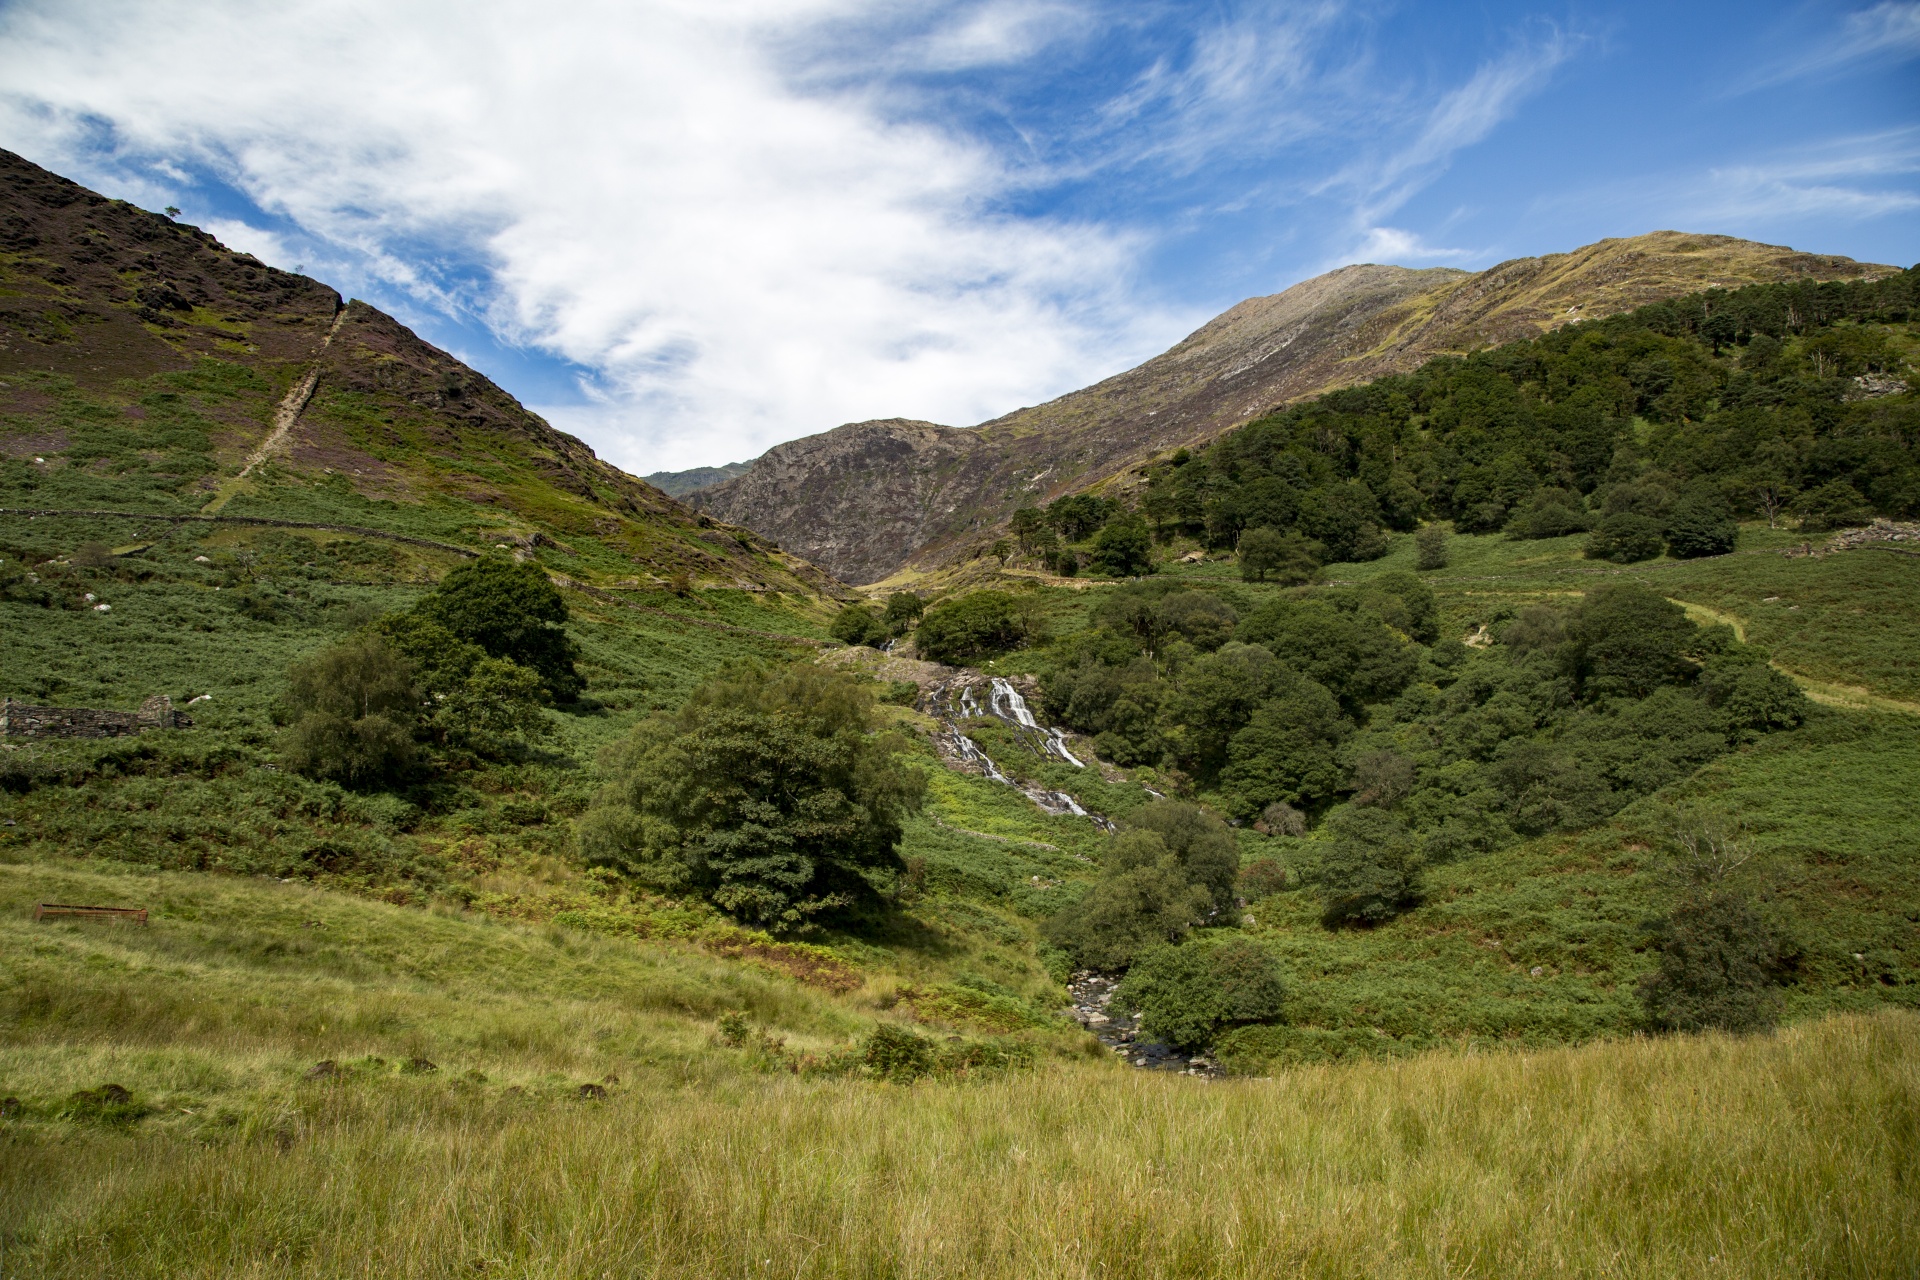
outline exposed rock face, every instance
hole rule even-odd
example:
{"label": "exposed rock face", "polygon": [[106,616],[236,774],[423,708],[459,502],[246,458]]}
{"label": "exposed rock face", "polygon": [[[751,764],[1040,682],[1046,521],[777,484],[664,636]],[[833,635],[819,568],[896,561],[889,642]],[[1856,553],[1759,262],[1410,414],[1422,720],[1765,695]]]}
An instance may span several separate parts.
{"label": "exposed rock face", "polygon": [[848,582],[865,582],[885,577],[934,531],[979,508],[983,475],[977,461],[987,448],[979,432],[912,420],[890,419],[847,425],[774,448],[757,460],[746,475],[688,496],[689,503],[731,523],[741,523],[734,512],[753,512],[752,528]]}
{"label": "exposed rock face", "polygon": [[778,447],[756,461],[746,474],[687,496],[699,508],[770,536],[849,581],[877,581],[906,566],[929,568],[971,556],[1015,508],[1102,484],[1177,446],[1198,444],[1280,405],[1420,364],[1430,357],[1523,338],[1574,320],[1602,316],[1699,289],[1781,280],[1877,277],[1895,269],[1719,236],[1660,233],[1599,242],[1571,253],[1513,260],[1478,273],[1372,265],[1346,266],[1273,295],[1241,302],[1159,357],[1099,384],[966,430],[892,420],[854,424]]}

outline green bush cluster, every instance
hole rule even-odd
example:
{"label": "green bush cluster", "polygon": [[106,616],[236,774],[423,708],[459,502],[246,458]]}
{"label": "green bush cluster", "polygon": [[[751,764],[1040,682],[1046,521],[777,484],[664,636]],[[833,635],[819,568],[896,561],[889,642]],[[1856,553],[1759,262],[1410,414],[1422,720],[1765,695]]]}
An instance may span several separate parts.
{"label": "green bush cluster", "polygon": [[1267,949],[1246,938],[1157,946],[1140,953],[1115,992],[1114,1003],[1121,1011],[1139,1013],[1139,1029],[1149,1036],[1187,1050],[1206,1048],[1228,1028],[1279,1021],[1284,1014],[1286,992],[1278,964]]}
{"label": "green bush cluster", "polygon": [[998,591],[980,591],[943,600],[926,609],[914,633],[916,649],[920,656],[931,661],[955,664],[971,663],[1016,649],[1037,638],[1037,628],[1028,610],[1011,594]]}
{"label": "green bush cluster", "polygon": [[1499,644],[1483,651],[1439,639],[1431,595],[1413,576],[1399,573],[1357,587],[1283,596],[1237,618],[1223,644],[1225,612],[1205,612],[1207,653],[1186,639],[1174,620],[1183,593],[1131,588],[1102,603],[1087,629],[1052,646],[1042,691],[1049,714],[1094,738],[1102,754],[1123,764],[1152,765],[1190,778],[1232,815],[1252,820],[1280,805],[1329,818],[1313,865],[1301,867],[1320,887],[1329,923],[1374,924],[1418,899],[1421,866],[1540,833],[1588,826],[1748,740],[1799,725],[1806,713],[1805,696],[1754,647],[1736,642],[1726,628],[1699,628],[1673,603],[1637,585],[1601,586],[1568,611],[1531,605],[1499,625]]}
{"label": "green bush cluster", "polygon": [[1100,876],[1079,899],[1050,919],[1043,930],[1048,942],[1069,953],[1080,966],[1103,970],[1122,970],[1148,949],[1184,938],[1191,929],[1212,921],[1231,922],[1236,918],[1234,892],[1240,857],[1232,834],[1220,820],[1200,807],[1173,800],[1158,800],[1135,811],[1102,853]]}
{"label": "green bush cluster", "polygon": [[[1761,285],[1676,299],[1459,358],[1439,357],[1415,371],[1317,397],[1235,430],[1198,452],[1181,451],[1153,469],[1139,509],[1167,538],[1179,533],[1225,549],[1255,531],[1292,532],[1323,545],[1327,561],[1367,560],[1383,553],[1382,530],[1412,531],[1423,518],[1451,520],[1455,531],[1544,539],[1592,530],[1591,556],[1626,561],[1657,555],[1662,544],[1677,558],[1731,550],[1735,515],[1797,515],[1809,531],[1920,511],[1920,405],[1910,391],[1870,399],[1856,395],[1851,378],[1908,369],[1899,333],[1910,324],[1919,270],[1875,282]],[[1264,537],[1253,544],[1258,565],[1271,543]]]}

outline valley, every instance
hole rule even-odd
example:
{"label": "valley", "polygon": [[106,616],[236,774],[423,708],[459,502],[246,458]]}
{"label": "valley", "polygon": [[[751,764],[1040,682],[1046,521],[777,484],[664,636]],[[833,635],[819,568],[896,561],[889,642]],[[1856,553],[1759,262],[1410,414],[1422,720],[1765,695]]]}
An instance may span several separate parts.
{"label": "valley", "polygon": [[[1720,237],[1662,233],[1475,273],[1356,266],[1237,308],[1141,370],[968,432],[898,419],[795,442],[683,502],[617,469],[379,311],[6,156],[0,311],[0,694],[21,705],[132,710],[162,694],[192,725],[100,738],[0,737],[0,1272],[37,1275],[1891,1275],[1920,1266],[1910,1183],[1920,1082],[1920,563],[1910,274]],[[34,916],[39,903],[144,907],[145,923]],[[1689,969],[1705,911],[1735,979]],[[1690,297],[1749,326],[1707,333]],[[1784,281],[1811,294],[1697,292]]]}

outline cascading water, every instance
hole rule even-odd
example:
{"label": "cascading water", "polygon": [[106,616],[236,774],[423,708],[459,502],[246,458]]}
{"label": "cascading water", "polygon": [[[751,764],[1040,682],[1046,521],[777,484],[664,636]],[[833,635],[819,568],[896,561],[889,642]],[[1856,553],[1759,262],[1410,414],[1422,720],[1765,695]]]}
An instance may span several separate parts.
{"label": "cascading water", "polygon": [[1063,729],[1041,727],[1019,691],[1002,677],[993,677],[983,706],[977,684],[967,683],[936,693],[933,703],[935,714],[945,721],[947,732],[942,736],[955,758],[978,767],[992,780],[1014,787],[1050,815],[1085,817],[1105,830],[1114,830],[1113,824],[1101,815],[1088,812],[1071,794],[1022,785],[1005,775],[982,749],[940,710],[943,703],[961,718],[991,717],[1011,727],[1019,738],[1039,755],[1057,757],[1079,768],[1087,767],[1067,748]]}

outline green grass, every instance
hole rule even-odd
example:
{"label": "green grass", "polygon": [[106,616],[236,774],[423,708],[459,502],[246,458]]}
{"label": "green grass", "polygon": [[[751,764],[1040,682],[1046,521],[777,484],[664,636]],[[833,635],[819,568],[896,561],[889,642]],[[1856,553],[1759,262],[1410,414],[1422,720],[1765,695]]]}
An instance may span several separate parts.
{"label": "green grass", "polygon": [[[623,1079],[602,1103],[502,1089],[494,1082],[366,1068],[324,1080],[272,1079],[258,1114],[225,1127],[71,1121],[56,1135],[17,1121],[0,1130],[0,1224],[15,1273],[42,1276],[970,1276],[1888,1276],[1920,1268],[1911,1172],[1920,1140],[1920,1018],[1890,1013],[1829,1019],[1768,1038],[1687,1038],[1535,1053],[1427,1057],[1408,1063],[1285,1070],[1270,1080],[1212,1084],[1090,1066],[959,1087],[895,1087],[786,1079]],[[182,1067],[180,1096],[200,1101],[224,1083],[218,1068]]]}
{"label": "green grass", "polygon": [[[232,526],[151,527],[65,518],[0,524],[1,691],[35,701],[132,708],[148,693],[211,694],[186,732],[0,748],[0,1001],[0,1094],[22,1104],[0,1127],[0,1245],[15,1274],[838,1275],[1883,1274],[1914,1259],[1912,1165],[1920,948],[1913,938],[1920,720],[1839,708],[1723,760],[1600,827],[1429,868],[1425,904],[1380,929],[1329,931],[1297,887],[1253,903],[1250,933],[1275,951],[1290,991],[1285,1024],[1230,1033],[1220,1056],[1246,1079],[1206,1085],[1126,1072],[1064,1018],[1061,958],[1039,945],[1039,925],[1095,873],[1105,839],[1086,819],[1049,817],[1012,789],[941,768],[928,747],[929,807],[906,825],[909,888],[886,913],[807,952],[743,934],[706,906],[633,894],[583,871],[569,824],[593,792],[597,751],[727,662],[805,658],[831,610],[790,593],[626,587],[608,541],[569,534],[541,560],[641,608],[571,594],[592,705],[552,716],[556,738],[532,758],[455,773],[400,795],[355,795],[278,769],[270,713],[288,665],[376,613],[409,606],[455,559],[372,539]],[[1740,555],[1701,562],[1602,567],[1577,558],[1578,543],[1455,537],[1452,567],[1430,575],[1450,635],[1625,573],[1740,625],[1798,675],[1897,701],[1914,697],[1920,593],[1905,558],[1869,551],[1790,561],[1752,529]],[[1634,983],[1650,967],[1641,924],[1672,900],[1659,866],[1664,824],[1680,802],[1738,817],[1757,851],[1750,881],[1803,953],[1785,1032],[1756,1040],[1641,1041]],[[1031,1046],[1037,1066],[1005,1080],[901,1088],[767,1073],[793,1059],[723,1045],[715,1023],[731,1012],[796,1053],[826,1058],[884,1022]],[[487,536],[487,510],[454,502],[376,503],[333,485],[270,478],[260,510],[463,542]],[[1009,771],[1121,819],[1147,797],[1138,783],[1046,762],[984,722],[975,734]],[[160,501],[160,480],[63,467],[46,506]],[[32,902],[74,899],[150,906],[149,928],[31,923]],[[1250,609],[1279,591],[1211,563],[1167,571]],[[1082,627],[1099,586],[1040,592],[1054,635]],[[39,562],[91,540],[153,544],[100,570]],[[1335,582],[1411,566],[1406,539],[1382,562],[1330,567]],[[1296,861],[1300,848],[1241,830],[1243,853]],[[127,1107],[73,1099],[110,1082],[132,1091]],[[993,670],[1034,670],[1045,653],[1011,654]],[[613,1076],[606,1102],[581,1102],[579,1087]]]}

